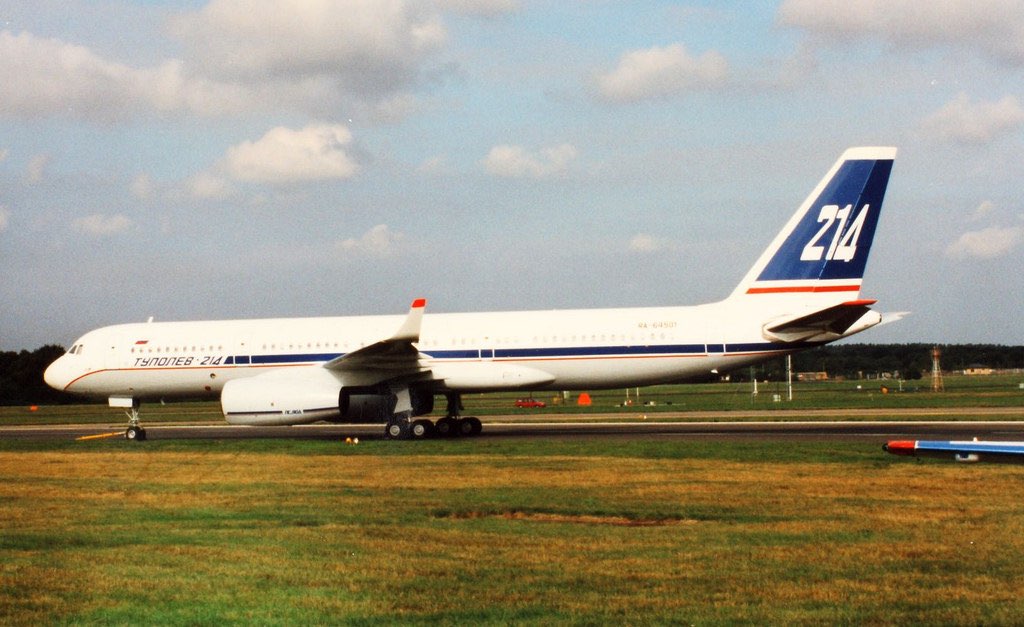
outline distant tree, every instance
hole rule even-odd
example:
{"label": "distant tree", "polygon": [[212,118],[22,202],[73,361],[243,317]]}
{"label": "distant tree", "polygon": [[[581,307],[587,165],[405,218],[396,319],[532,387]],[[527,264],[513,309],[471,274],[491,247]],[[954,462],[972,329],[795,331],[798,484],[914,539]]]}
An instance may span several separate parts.
{"label": "distant tree", "polygon": [[49,388],[43,380],[43,373],[48,365],[65,352],[63,347],[56,345],[47,345],[31,352],[24,350],[18,352],[0,351],[0,404],[6,405],[29,404],[54,404],[74,402],[74,397]]}

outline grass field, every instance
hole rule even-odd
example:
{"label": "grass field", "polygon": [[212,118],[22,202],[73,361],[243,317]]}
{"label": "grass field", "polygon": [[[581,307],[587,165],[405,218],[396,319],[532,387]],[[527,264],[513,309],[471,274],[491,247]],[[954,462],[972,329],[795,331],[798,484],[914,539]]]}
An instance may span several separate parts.
{"label": "grass field", "polygon": [[[600,415],[603,420],[609,412],[626,417],[644,414],[656,420],[659,413],[711,411],[762,411],[803,410],[813,419],[813,410],[869,409],[1008,407],[1024,407],[1024,374],[992,376],[946,376],[944,392],[932,393],[929,380],[906,382],[874,380],[794,383],[794,398],[789,402],[785,383],[759,383],[759,393],[755,396],[749,383],[694,384],[641,388],[638,400],[635,389],[630,391],[630,405],[626,405],[626,390],[607,390],[590,392],[594,404],[584,407],[576,405],[576,393],[567,402],[550,393],[536,394],[535,398],[549,404],[544,409],[516,409],[513,400],[526,394],[485,394],[464,396],[465,414],[482,416],[511,414],[526,417],[541,417],[552,414]],[[126,422],[123,411],[109,408],[104,404],[85,404],[72,406],[0,407],[0,425]],[[196,403],[145,404],[142,409],[143,422],[223,421],[218,402]],[[434,416],[443,415],[444,405],[439,398]],[[968,411],[961,419],[975,418]]]}
{"label": "grass field", "polygon": [[[1024,466],[968,465],[890,457],[875,444],[541,437],[410,442],[369,441],[355,446],[324,440],[156,440],[133,446],[118,438],[84,441],[0,439],[0,624],[95,623],[142,624],[480,623],[603,624],[607,623],[764,624],[1017,624],[1024,615]],[[641,403],[621,408],[624,392],[595,393],[592,411],[645,412],[716,409],[825,409],[837,407],[1023,407],[1024,395],[1016,378],[960,378],[946,381],[946,393],[881,391],[878,383],[801,384],[794,402],[773,403],[770,387],[753,399],[747,386],[717,384],[641,389]],[[121,414],[100,404],[58,407],[0,409],[0,422],[119,422]],[[216,403],[144,406],[146,420],[222,420]],[[471,413],[511,413],[512,396],[467,397]],[[522,411],[524,417],[566,411],[565,407]]]}
{"label": "grass field", "polygon": [[267,624],[353,623],[759,623],[1017,623],[1024,612],[1024,503],[1019,497],[1024,468],[890,459],[874,445],[807,444],[545,439],[522,440],[337,443],[320,441],[154,441],[130,447],[120,439],[79,442],[0,441],[0,623]]}

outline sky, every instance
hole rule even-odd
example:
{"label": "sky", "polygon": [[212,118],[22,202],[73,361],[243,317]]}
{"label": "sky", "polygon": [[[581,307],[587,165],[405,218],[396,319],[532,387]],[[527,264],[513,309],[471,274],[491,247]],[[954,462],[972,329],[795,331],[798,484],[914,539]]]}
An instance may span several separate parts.
{"label": "sky", "polygon": [[426,297],[429,312],[681,305],[724,299],[845,147],[888,144],[899,149],[862,291],[882,312],[910,311],[905,319],[858,335],[856,341],[1024,344],[1024,194],[1024,7],[1019,0],[784,0],[780,2],[660,2],[488,0],[192,0],[40,0],[0,4],[0,351],[64,344],[95,327],[137,321],[404,313],[414,298]]}

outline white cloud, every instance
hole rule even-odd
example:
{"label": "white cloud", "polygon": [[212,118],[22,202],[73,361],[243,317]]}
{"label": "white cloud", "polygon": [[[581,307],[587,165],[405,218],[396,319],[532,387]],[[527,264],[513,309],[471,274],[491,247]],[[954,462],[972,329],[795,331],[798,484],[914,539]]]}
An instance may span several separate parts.
{"label": "white cloud", "polygon": [[3,162],[7,157],[9,153],[9,149],[0,149],[0,162]]}
{"label": "white cloud", "polygon": [[722,87],[726,83],[729,72],[727,60],[717,51],[708,51],[698,57],[691,56],[682,44],[674,44],[664,47],[656,47],[628,52],[621,57],[615,69],[597,76],[596,80],[598,89],[603,98],[613,102],[632,102],[669,97],[694,90]]}
{"label": "white cloud", "polygon": [[10,114],[28,117],[70,112],[74,116],[91,117],[94,112],[104,111],[108,113],[96,116],[108,119],[116,112],[123,112],[129,105],[126,95],[127,76],[131,73],[130,68],[101,59],[84,47],[67,44],[59,40],[39,38],[29,33],[14,35],[8,31],[2,31],[0,37],[0,80],[5,87],[0,93],[0,109]]}
{"label": "white cloud", "polygon": [[563,175],[577,156],[577,151],[574,146],[565,143],[560,145],[542,149],[536,153],[531,153],[521,146],[511,145],[499,145],[492,148],[482,163],[487,171],[493,175],[508,178],[518,178],[525,177],[537,179]]}
{"label": "white cloud", "polygon": [[182,113],[209,116],[289,109],[320,118],[343,108],[382,120],[406,116],[417,102],[407,93],[421,83],[424,71],[446,43],[447,34],[436,8],[403,0],[350,0],[344,3],[325,0],[212,0],[199,10],[171,16],[169,33],[183,44],[184,58],[169,58],[146,68],[106,58],[81,45],[25,32],[0,31],[0,117],[34,118],[55,116],[110,124],[146,114]]}
{"label": "white cloud", "polygon": [[922,131],[940,141],[950,141],[968,144],[980,144],[989,142],[1003,135],[1014,132],[1024,126],[1024,110],[1014,96],[1007,96],[996,102],[971,102],[966,94],[962,93],[941,108],[923,120],[921,124]]}
{"label": "white cloud", "polygon": [[417,167],[417,171],[423,174],[437,175],[447,173],[450,169],[446,155],[436,155],[425,160]]}
{"label": "white cloud", "polygon": [[947,247],[946,254],[952,258],[961,259],[975,258],[982,259],[991,259],[1004,256],[1010,253],[1017,247],[1024,244],[1024,227],[1020,226],[1010,227],[990,227],[983,229],[964,233],[954,242]]}
{"label": "white cloud", "polygon": [[132,224],[131,220],[125,216],[120,214],[109,215],[105,214],[94,214],[77,219],[72,223],[75,229],[88,235],[95,236],[104,236],[117,234],[126,231]]}
{"label": "white cloud", "polygon": [[201,172],[188,179],[185,183],[188,192],[193,198],[202,199],[224,199],[232,196],[235,191],[229,182],[221,176],[210,172]]}
{"label": "white cloud", "polygon": [[493,17],[518,11],[520,7],[520,0],[435,0],[435,4],[439,9],[461,14],[485,17]]}
{"label": "white cloud", "polygon": [[229,148],[221,164],[223,169],[231,178],[240,181],[276,184],[333,179],[346,179],[354,176],[358,169],[357,163],[345,152],[344,147],[351,143],[352,135],[345,125],[312,125],[298,130],[276,127],[254,142],[247,141]]}
{"label": "white cloud", "polygon": [[4,206],[0,204],[0,233],[6,230],[9,224],[10,216],[10,211]]}
{"label": "white cloud", "polygon": [[50,156],[45,154],[40,154],[31,158],[26,168],[25,178],[28,183],[34,185],[40,183],[43,179],[50,161]]}
{"label": "white cloud", "polygon": [[667,245],[667,241],[647,234],[640,233],[632,237],[629,242],[629,249],[635,252],[644,253],[651,253],[658,252],[665,249]]}
{"label": "white cloud", "polygon": [[975,222],[980,220],[990,215],[995,210],[995,204],[988,200],[986,200],[981,202],[975,210],[970,213],[968,217],[970,221]]}
{"label": "white cloud", "polygon": [[26,118],[61,116],[110,123],[147,111],[166,111],[183,110],[206,114],[240,111],[251,108],[254,100],[248,89],[228,83],[219,83],[195,76],[186,76],[180,61],[172,60],[152,68],[136,68],[102,58],[85,47],[50,38],[41,38],[28,33],[14,34],[2,30],[0,37],[0,82],[6,86],[0,93],[0,109],[5,115]]}
{"label": "white cloud", "polygon": [[374,98],[400,91],[414,82],[426,57],[442,47],[448,37],[439,17],[403,0],[351,0],[344,2],[325,0],[212,0],[199,10],[177,16],[172,21],[172,32],[188,46],[188,58],[197,66],[201,64],[214,76],[251,81],[266,81],[268,77],[290,83],[325,82],[344,91]]}
{"label": "white cloud", "polygon": [[859,37],[877,38],[896,47],[926,47],[944,45],[973,48],[1002,62],[1017,65],[1024,64],[1024,13],[1018,0],[932,0],[924,3],[919,0],[787,0],[778,8],[777,19],[781,24],[803,28],[819,36],[826,41],[845,41]]}
{"label": "white cloud", "polygon": [[150,176],[145,173],[139,173],[133,180],[130,187],[131,193],[137,198],[141,200],[145,200],[151,197],[154,189],[154,185]]}
{"label": "white cloud", "polygon": [[351,238],[339,241],[337,245],[338,250],[344,253],[380,258],[389,257],[398,252],[404,244],[405,236],[400,233],[391,231],[386,224],[380,224],[375,226],[358,238]]}

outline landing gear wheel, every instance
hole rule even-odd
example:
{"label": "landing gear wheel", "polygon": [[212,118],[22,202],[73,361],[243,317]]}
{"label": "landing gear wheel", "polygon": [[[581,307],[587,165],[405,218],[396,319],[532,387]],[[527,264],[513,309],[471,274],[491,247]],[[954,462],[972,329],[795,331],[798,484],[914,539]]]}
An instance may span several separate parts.
{"label": "landing gear wheel", "polygon": [[440,437],[453,437],[457,435],[457,420],[451,417],[445,417],[440,419],[439,419],[435,425],[435,432]]}
{"label": "landing gear wheel", "polygon": [[142,441],[146,440],[146,432],[142,427],[136,426],[130,426],[125,430],[124,438],[130,441]]}
{"label": "landing gear wheel", "polygon": [[459,419],[456,424],[456,432],[459,436],[470,437],[475,436],[480,434],[482,430],[482,425],[478,418],[472,417]]}
{"label": "landing gear wheel", "polygon": [[390,439],[404,439],[408,434],[408,425],[403,423],[394,422],[387,425],[385,429],[385,438]]}
{"label": "landing gear wheel", "polygon": [[428,420],[421,419],[413,422],[410,427],[409,434],[413,439],[425,439],[431,437],[434,432],[434,424]]}

